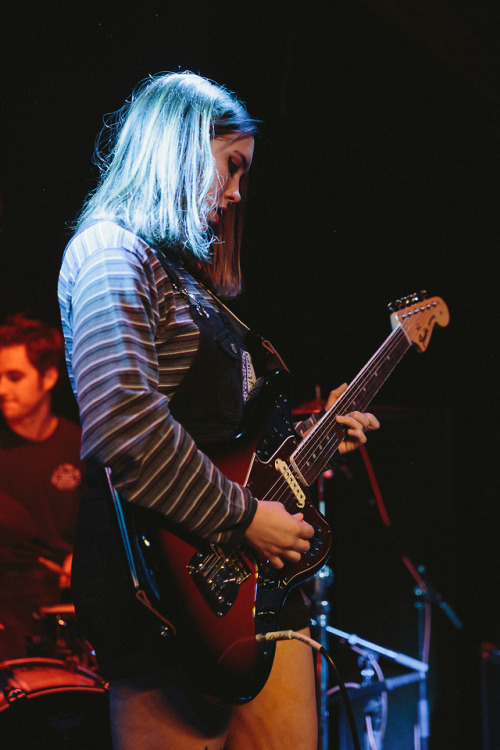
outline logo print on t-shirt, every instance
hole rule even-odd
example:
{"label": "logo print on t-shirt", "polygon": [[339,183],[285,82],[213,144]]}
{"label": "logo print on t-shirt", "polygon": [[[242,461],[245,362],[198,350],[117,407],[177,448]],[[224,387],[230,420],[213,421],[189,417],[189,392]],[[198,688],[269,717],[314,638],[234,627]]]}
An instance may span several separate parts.
{"label": "logo print on t-shirt", "polygon": [[58,466],[54,471],[51,477],[51,483],[60,491],[75,490],[81,484],[81,472],[77,467],[70,463],[65,463]]}

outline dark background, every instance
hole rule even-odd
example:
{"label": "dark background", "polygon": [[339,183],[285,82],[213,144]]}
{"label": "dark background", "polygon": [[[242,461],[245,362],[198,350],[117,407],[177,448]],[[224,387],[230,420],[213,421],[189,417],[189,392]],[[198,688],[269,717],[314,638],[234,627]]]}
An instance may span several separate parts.
{"label": "dark background", "polygon": [[[444,298],[451,311],[450,327],[435,332],[427,353],[410,352],[374,402],[384,427],[369,442],[369,453],[400,543],[416,564],[426,566],[428,577],[465,625],[460,631],[434,606],[429,690],[432,710],[431,748],[481,748],[479,671],[481,643],[500,641],[498,535],[500,530],[497,482],[498,416],[496,406],[497,346],[497,285],[498,147],[499,61],[496,5],[485,0],[443,0],[434,3],[382,0],[341,0],[337,2],[258,1],[241,4],[188,2],[40,2],[20,0],[2,12],[1,155],[0,187],[3,209],[0,261],[0,316],[20,310],[58,325],[56,278],[68,228],[97,175],[90,158],[103,115],[118,108],[140,80],[159,71],[191,69],[227,85],[245,100],[251,113],[264,122],[253,165],[244,252],[245,293],[235,308],[245,321],[274,342],[294,373],[294,406],[354,376],[390,331],[386,302],[421,289]],[[332,625],[417,658],[417,621],[412,582],[380,520],[361,457],[351,456],[326,486],[327,514],[334,528],[334,584],[330,592]],[[414,688],[400,688],[389,696],[389,723],[385,748],[410,748],[417,696]],[[331,644],[348,679],[359,679],[359,669],[342,646]],[[57,408],[74,417],[74,406],[66,384],[59,391]],[[402,671],[381,659],[386,675]]]}

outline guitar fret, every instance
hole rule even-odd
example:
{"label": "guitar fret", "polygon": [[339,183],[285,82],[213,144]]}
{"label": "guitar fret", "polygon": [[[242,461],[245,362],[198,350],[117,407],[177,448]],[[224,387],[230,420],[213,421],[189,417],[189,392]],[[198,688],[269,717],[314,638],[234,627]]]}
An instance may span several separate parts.
{"label": "guitar fret", "polygon": [[308,485],[312,483],[335,453],[345,434],[345,430],[336,421],[336,417],[354,410],[363,411],[410,346],[407,338],[399,325],[388,337],[381,347],[353,381],[334,407],[322,417],[311,432],[297,448],[292,455],[293,460]]}

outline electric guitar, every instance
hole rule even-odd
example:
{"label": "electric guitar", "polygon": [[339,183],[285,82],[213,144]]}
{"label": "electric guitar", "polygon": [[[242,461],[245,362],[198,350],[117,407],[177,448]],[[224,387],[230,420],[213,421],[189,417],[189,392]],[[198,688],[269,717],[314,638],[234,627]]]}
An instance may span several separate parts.
{"label": "electric guitar", "polygon": [[271,670],[276,644],[256,639],[257,635],[276,630],[281,609],[287,595],[292,588],[309,578],[324,565],[330,551],[332,534],[328,524],[309,499],[308,488],[331,461],[346,433],[335,417],[355,410],[364,411],[403,356],[413,346],[421,353],[427,348],[435,325],[446,326],[450,320],[447,306],[439,296],[426,299],[413,295],[390,305],[392,332],[334,405],[322,416],[302,440],[295,434],[287,392],[287,374],[276,370],[259,383],[259,395],[249,400],[251,417],[226,453],[211,456],[215,463],[230,479],[248,487],[256,499],[281,502],[290,513],[302,512],[315,531],[308,550],[298,563],[286,563],[283,569],[277,571],[265,560],[257,559],[250,547],[242,543],[234,547],[213,544],[202,546],[168,526],[168,522],[157,514],[120,501],[108,475],[137,597],[156,617],[165,637],[178,640],[184,654],[186,669],[192,669],[201,688],[232,703],[243,703],[253,698],[263,687]]}

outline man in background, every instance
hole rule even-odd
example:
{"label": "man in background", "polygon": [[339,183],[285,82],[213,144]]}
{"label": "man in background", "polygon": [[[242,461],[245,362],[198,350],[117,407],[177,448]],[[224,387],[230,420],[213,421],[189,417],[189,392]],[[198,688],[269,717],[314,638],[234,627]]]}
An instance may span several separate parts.
{"label": "man in background", "polygon": [[40,628],[32,614],[41,608],[56,605],[67,596],[71,555],[73,546],[79,497],[83,488],[84,470],[80,457],[80,427],[52,412],[51,394],[59,378],[59,369],[63,353],[63,341],[59,330],[17,314],[0,325],[0,661],[22,657],[37,652],[36,640]]}

